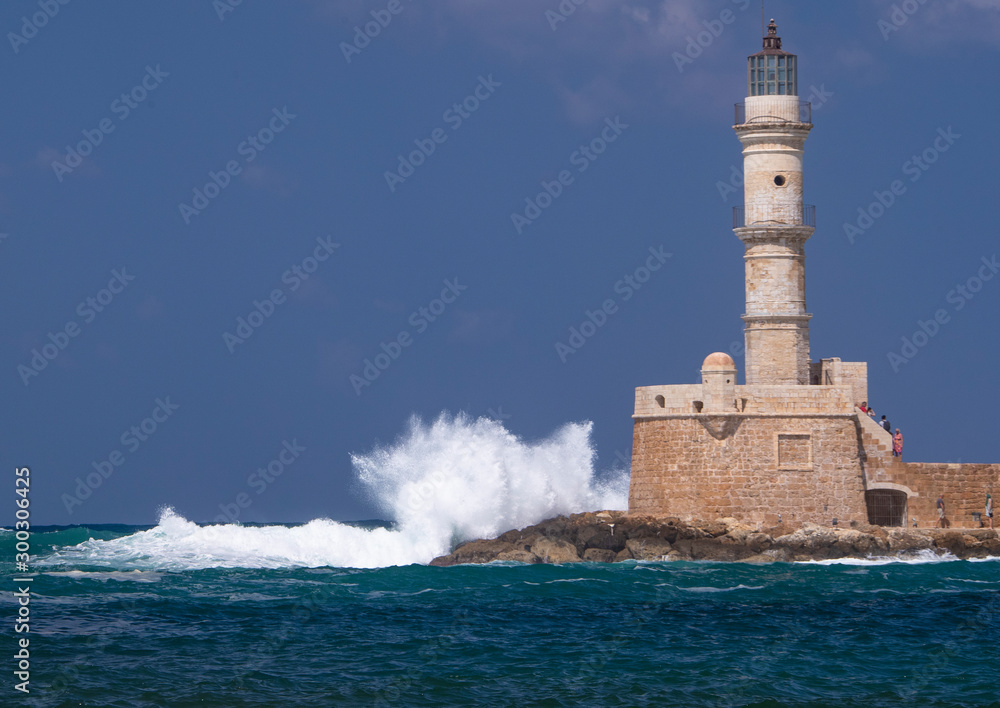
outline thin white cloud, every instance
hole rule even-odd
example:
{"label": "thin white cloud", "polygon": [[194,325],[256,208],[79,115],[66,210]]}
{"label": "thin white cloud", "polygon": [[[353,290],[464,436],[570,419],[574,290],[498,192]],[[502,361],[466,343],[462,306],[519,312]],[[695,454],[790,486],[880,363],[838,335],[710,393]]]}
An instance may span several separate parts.
{"label": "thin white cloud", "polygon": [[[732,79],[734,47],[752,51],[758,41],[759,4],[754,0],[586,0],[580,6],[571,0],[438,0],[426,4],[404,3],[402,11],[374,42],[409,42],[412,52],[438,51],[456,36],[467,37],[518,63],[531,66],[562,101],[572,122],[592,125],[611,115],[653,110],[700,112],[715,115],[730,96],[718,88]],[[908,49],[926,43],[946,44],[974,40],[1000,44],[1000,0],[928,0],[892,39]],[[836,46],[833,38],[818,36],[814,44],[831,43],[826,52],[813,47],[815,55],[830,57],[832,66],[813,65],[815,74],[846,68],[876,81],[883,76],[876,47],[846,49]],[[311,0],[323,15],[340,25],[341,41],[350,41],[354,27],[371,20],[372,4],[359,0]],[[876,26],[902,0],[856,0],[860,16],[870,18],[872,35],[878,36]],[[795,13],[792,7],[783,9],[787,16]]]}
{"label": "thin white cloud", "polygon": [[888,40],[913,49],[925,49],[929,46],[944,47],[965,43],[982,43],[1000,46],[1000,0],[929,0],[907,13],[911,6],[898,0],[876,0],[877,18],[882,35]]}
{"label": "thin white cloud", "polygon": [[332,310],[337,308],[339,300],[319,276],[314,275],[302,282],[301,287],[290,294],[291,300],[307,305]]}
{"label": "thin white cloud", "polygon": [[[534,65],[539,76],[561,97],[572,120],[582,124],[593,123],[650,103],[671,108],[691,103],[680,98],[682,91],[664,90],[664,83],[686,87],[692,75],[711,74],[723,47],[732,42],[745,40],[747,26],[757,27],[744,12],[753,5],[751,0],[725,0],[718,2],[694,0],[589,0],[578,6],[571,0],[441,0],[425,4],[403,4],[403,9],[370,45],[383,41],[414,42],[415,51],[436,50],[457,36],[469,37],[515,62]],[[339,25],[340,41],[351,41],[356,28],[372,20],[370,3],[338,0],[308,0],[316,5],[320,14]],[[710,24],[718,32],[685,72],[679,71],[673,53],[685,51],[690,39],[706,31]],[[719,20],[724,10],[729,23]]]}
{"label": "thin white cloud", "polygon": [[241,180],[251,188],[266,191],[283,196],[289,196],[298,186],[296,181],[285,176],[274,169],[260,164],[246,165],[240,176]]}
{"label": "thin white cloud", "polygon": [[456,310],[454,319],[455,324],[449,335],[451,341],[467,343],[482,344],[492,343],[507,338],[513,329],[514,317],[512,312],[506,309],[488,309],[486,310]]}
{"label": "thin white cloud", "polygon": [[[91,158],[84,158],[79,165],[72,167],[66,167],[67,159],[64,153],[52,147],[46,146],[37,153],[34,163],[37,168],[48,171],[57,177],[61,175],[63,180],[69,179],[76,175],[81,175],[90,178],[98,177],[103,173]],[[56,170],[53,165],[56,161],[63,165],[57,175]]]}

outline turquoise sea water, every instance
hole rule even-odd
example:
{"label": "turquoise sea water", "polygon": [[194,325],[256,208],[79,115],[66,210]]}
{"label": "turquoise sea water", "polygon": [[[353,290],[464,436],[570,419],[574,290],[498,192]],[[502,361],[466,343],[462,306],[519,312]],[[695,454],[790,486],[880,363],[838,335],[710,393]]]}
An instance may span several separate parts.
{"label": "turquoise sea water", "polygon": [[[443,568],[413,565],[358,570],[290,561],[282,567],[279,555],[292,553],[282,544],[261,562],[262,548],[246,548],[256,567],[239,567],[238,559],[222,562],[209,545],[230,527],[215,527],[201,549],[180,554],[162,529],[119,527],[35,529],[30,635],[14,635],[13,581],[2,594],[6,663],[2,705],[57,706],[362,706],[366,705],[617,706],[1000,706],[1000,561],[900,563],[818,564],[625,563],[554,566],[496,565]],[[14,691],[12,673],[17,636],[31,637],[30,697]],[[0,546],[4,577],[13,578],[14,535],[1,531]]]}

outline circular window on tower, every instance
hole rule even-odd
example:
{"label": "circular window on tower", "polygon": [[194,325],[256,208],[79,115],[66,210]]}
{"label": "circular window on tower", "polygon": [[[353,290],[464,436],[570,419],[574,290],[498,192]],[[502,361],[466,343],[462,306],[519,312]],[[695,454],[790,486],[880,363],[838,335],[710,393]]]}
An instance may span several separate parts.
{"label": "circular window on tower", "polygon": [[779,175],[774,178],[774,184],[780,187],[786,185],[786,179],[783,175]]}

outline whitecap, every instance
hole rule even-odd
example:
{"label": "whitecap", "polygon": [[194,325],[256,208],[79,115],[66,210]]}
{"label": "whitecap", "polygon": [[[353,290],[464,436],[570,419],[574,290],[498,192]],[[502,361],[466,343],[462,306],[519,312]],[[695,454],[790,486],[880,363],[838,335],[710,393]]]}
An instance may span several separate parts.
{"label": "whitecap", "polygon": [[57,577],[65,577],[75,579],[92,579],[104,582],[109,580],[151,583],[160,581],[162,575],[156,572],[135,570],[129,571],[86,571],[72,570],[70,571],[55,571],[42,573],[45,575]]}
{"label": "whitecap", "polygon": [[839,565],[850,566],[880,566],[894,564],[919,565],[923,564],[949,562],[961,560],[956,556],[947,552],[940,555],[930,550],[924,550],[912,555],[902,556],[883,556],[864,558],[841,558],[835,559],[799,561],[798,564],[829,566]]}

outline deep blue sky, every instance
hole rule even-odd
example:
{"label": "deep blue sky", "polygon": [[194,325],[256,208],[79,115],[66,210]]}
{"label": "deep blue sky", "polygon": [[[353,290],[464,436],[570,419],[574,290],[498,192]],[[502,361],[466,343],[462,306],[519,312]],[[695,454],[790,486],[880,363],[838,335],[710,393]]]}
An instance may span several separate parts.
{"label": "deep blue sky", "polygon": [[[348,63],[340,46],[389,2],[322,1],[244,2],[220,18],[212,0],[165,3],[68,3],[27,41],[0,46],[4,90],[0,182],[0,276],[4,285],[2,447],[5,466],[31,465],[33,518],[37,523],[155,522],[158,507],[170,504],[189,519],[209,520],[248,486],[247,477],[294,440],[307,449],[240,517],[252,521],[367,518],[378,514],[355,485],[348,455],[394,439],[414,412],[433,419],[441,410],[500,415],[511,432],[529,439],[544,437],[566,421],[593,420],[600,469],[631,450],[633,390],[638,385],[694,383],[703,356],[742,341],[743,247],[731,231],[731,209],[743,195],[719,193],[742,158],[732,127],[733,105],[745,97],[745,57],[760,48],[760,6],[748,0],[588,1],[553,30],[545,14],[558,0],[401,2],[390,24]],[[989,282],[959,312],[947,297],[997,252],[999,1],[930,0],[886,38],[878,23],[891,17],[892,2],[853,0],[826,3],[770,1],[787,49],[800,55],[800,94],[816,103],[806,158],[806,200],[817,206],[819,229],[807,246],[813,356],[870,362],[871,402],[906,433],[908,460],[1000,462],[997,428],[999,278]],[[582,349],[561,362],[554,345],[609,297],[620,307]],[[842,227],[899,178],[907,192],[852,245]],[[277,288],[288,299],[232,354],[222,336]],[[952,318],[912,360],[894,371],[887,356],[941,307]],[[412,345],[358,397],[348,380],[404,330]],[[70,516],[60,498],[117,449],[125,462]],[[510,216],[566,169],[574,179],[536,221],[517,234]],[[187,225],[178,208],[231,160],[241,173]],[[447,138],[407,181],[390,190],[384,174],[437,129]],[[81,328],[54,360],[24,385],[19,368],[70,322]],[[673,257],[627,302],[615,285],[660,246]],[[113,128],[77,169],[59,179],[51,165],[102,123]],[[616,118],[629,127],[581,174],[572,154]],[[166,398],[180,406],[134,451],[120,437]],[[283,273],[312,254],[323,237],[340,246],[296,292]],[[949,129],[960,136],[915,183],[903,166]],[[675,54],[728,9],[733,20],[680,72]],[[456,279],[465,289],[424,332],[411,317]],[[0,9],[0,29],[19,34],[38,3],[14,0]],[[107,286],[114,270],[132,279],[100,314],[78,306]],[[283,129],[250,163],[246,141],[287,107]],[[493,82],[488,98],[460,124],[445,112],[481,84]],[[116,100],[144,81],[153,89],[128,114]]]}

